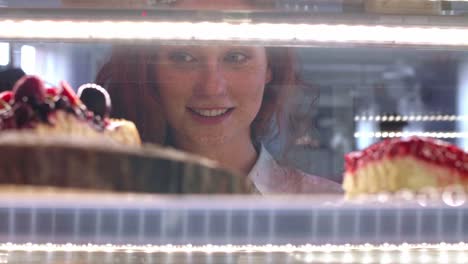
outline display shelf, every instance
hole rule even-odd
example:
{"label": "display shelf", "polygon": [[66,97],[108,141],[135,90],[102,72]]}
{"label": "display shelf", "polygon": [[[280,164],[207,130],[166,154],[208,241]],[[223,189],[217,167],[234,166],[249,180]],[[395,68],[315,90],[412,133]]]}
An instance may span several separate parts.
{"label": "display shelf", "polygon": [[5,263],[269,263],[464,263],[468,260],[468,244],[462,243],[468,239],[468,208],[462,196],[457,200],[401,196],[376,195],[354,200],[345,200],[339,195],[289,196],[165,196],[122,194],[103,194],[72,192],[5,191],[0,196],[0,218],[8,220],[0,223],[0,262]]}
{"label": "display shelf", "polygon": [[73,195],[63,196],[50,194],[46,197],[40,196],[0,198],[0,218],[9,220],[0,222],[0,241],[15,243],[102,244],[164,245],[168,244],[183,245],[205,245],[209,244],[222,245],[263,245],[270,244],[277,245],[290,244],[297,245],[312,244],[316,245],[337,244],[430,243],[456,243],[468,240],[468,207],[460,202],[455,206],[449,206],[445,203],[421,204],[417,202],[359,202],[345,201],[339,196],[279,197],[262,198],[258,197],[195,196],[175,197],[153,196],[92,196]]}

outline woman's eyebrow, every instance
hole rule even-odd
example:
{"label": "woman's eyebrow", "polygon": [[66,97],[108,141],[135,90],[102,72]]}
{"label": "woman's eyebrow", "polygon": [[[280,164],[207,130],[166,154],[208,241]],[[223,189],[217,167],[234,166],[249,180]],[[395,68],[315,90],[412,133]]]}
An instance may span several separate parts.
{"label": "woman's eyebrow", "polygon": [[254,48],[250,46],[222,46],[225,47],[226,49],[230,49],[245,50],[250,50]]}
{"label": "woman's eyebrow", "polygon": [[254,52],[258,50],[258,48],[254,46],[232,46],[225,48],[228,50],[234,50],[248,52]]}
{"label": "woman's eyebrow", "polygon": [[163,51],[168,52],[180,52],[195,53],[197,54],[202,52],[201,48],[199,48],[191,46],[172,46],[165,49],[163,49]]}

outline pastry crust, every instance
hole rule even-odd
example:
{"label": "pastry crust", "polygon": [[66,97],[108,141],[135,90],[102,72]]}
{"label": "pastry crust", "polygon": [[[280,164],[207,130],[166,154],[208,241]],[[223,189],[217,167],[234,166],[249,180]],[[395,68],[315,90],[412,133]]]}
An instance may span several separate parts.
{"label": "pastry crust", "polygon": [[7,131],[0,134],[0,186],[7,185],[69,188],[84,190],[99,190],[125,192],[158,193],[245,193],[249,191],[246,187],[244,178],[221,168],[213,161],[173,149],[147,144],[139,147],[125,146],[109,139],[69,136],[59,135],[55,137],[45,137],[31,131]]}
{"label": "pastry crust", "polygon": [[116,141],[116,142],[124,145],[137,146],[141,145],[141,140],[137,129],[133,122],[122,119],[110,119],[109,122],[104,131],[99,131],[92,127],[86,122],[77,118],[73,115],[61,110],[58,110],[53,113],[53,117],[50,117],[52,124],[39,123],[34,127],[30,129],[34,131],[39,135],[52,136],[67,135],[71,137],[76,136],[84,138],[98,139],[106,137]]}

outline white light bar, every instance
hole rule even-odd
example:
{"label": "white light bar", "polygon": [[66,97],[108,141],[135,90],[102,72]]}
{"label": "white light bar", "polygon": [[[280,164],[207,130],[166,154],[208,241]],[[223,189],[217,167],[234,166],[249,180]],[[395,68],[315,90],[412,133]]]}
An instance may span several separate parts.
{"label": "white light bar", "polygon": [[121,22],[99,21],[95,22],[27,20],[0,20],[0,39],[42,39],[65,40],[177,40],[253,41],[263,42],[268,41],[273,41],[297,43],[348,43],[402,45],[433,45],[468,46],[468,28],[437,27],[411,27],[367,25],[340,25],[318,24],[270,24],[266,23],[256,24],[243,23],[237,24],[204,22],[200,23],[178,22]]}
{"label": "white light bar", "polygon": [[377,115],[373,116],[372,114],[368,116],[355,116],[354,119],[356,121],[379,122],[389,122],[412,121],[421,122],[438,121],[468,121],[468,115],[402,115]]}
{"label": "white light bar", "polygon": [[[174,256],[178,254],[189,254],[196,253],[210,256],[214,253],[235,254],[252,254],[256,253],[265,254],[286,254],[293,257],[295,261],[310,263],[466,263],[468,247],[465,243],[453,244],[408,244],[404,243],[399,245],[386,244],[380,245],[365,244],[361,245],[324,245],[320,246],[308,245],[299,246],[289,245],[271,245],[259,246],[247,245],[243,246],[223,245],[214,245],[196,246],[188,245],[176,246],[172,245],[156,246],[142,246],[128,245],[124,246],[108,245],[79,245],[67,244],[63,245],[53,244],[7,244],[0,245],[0,251],[7,252],[0,255],[5,260],[9,260],[9,253],[14,251],[17,256],[19,251],[28,254],[23,258],[28,261],[28,257],[37,261],[32,253],[45,252],[49,261],[54,259],[53,254],[57,252],[71,258],[72,253],[105,253],[107,257],[112,257],[112,254],[124,254],[128,256],[132,254],[138,254],[140,260],[151,259],[151,254],[170,254]],[[245,257],[241,255],[239,259]]]}
{"label": "white light bar", "polygon": [[415,136],[423,137],[438,138],[468,138],[468,132],[398,132],[384,131],[379,132],[358,132],[354,133],[354,138],[395,138]]}
{"label": "white light bar", "polygon": [[293,245],[289,244],[283,245],[214,245],[209,244],[197,246],[188,244],[186,245],[133,245],[129,244],[125,245],[117,245],[112,244],[98,245],[88,244],[84,245],[67,243],[68,244],[52,244],[54,243],[38,244],[29,243],[23,244],[16,244],[10,243],[0,244],[0,251],[51,252],[98,252],[117,253],[121,252],[134,253],[156,253],[160,252],[167,253],[182,253],[197,252],[210,254],[215,253],[257,252],[272,253],[334,253],[343,252],[348,253],[360,251],[365,252],[377,251],[388,252],[394,251],[403,252],[408,252],[414,250],[418,253],[423,249],[428,250],[436,250],[440,252],[449,251],[466,251],[468,254],[468,244],[461,242],[453,244],[446,243],[432,244],[425,243],[421,244],[410,244],[406,243],[398,244],[383,244],[379,245],[369,244],[364,244],[350,245],[352,244],[338,245],[329,244],[321,245],[314,245],[310,244],[302,245]]}

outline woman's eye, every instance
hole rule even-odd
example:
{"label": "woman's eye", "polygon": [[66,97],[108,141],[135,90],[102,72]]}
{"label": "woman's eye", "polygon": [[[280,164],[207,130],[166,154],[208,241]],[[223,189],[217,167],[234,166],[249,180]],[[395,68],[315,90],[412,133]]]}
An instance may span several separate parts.
{"label": "woman's eye", "polygon": [[170,55],[170,60],[177,63],[186,63],[195,62],[196,60],[193,56],[187,53],[183,52],[178,52]]}
{"label": "woman's eye", "polygon": [[244,54],[235,52],[237,53],[232,53],[228,54],[225,58],[225,61],[230,63],[239,64],[245,63],[248,59],[248,56]]}

